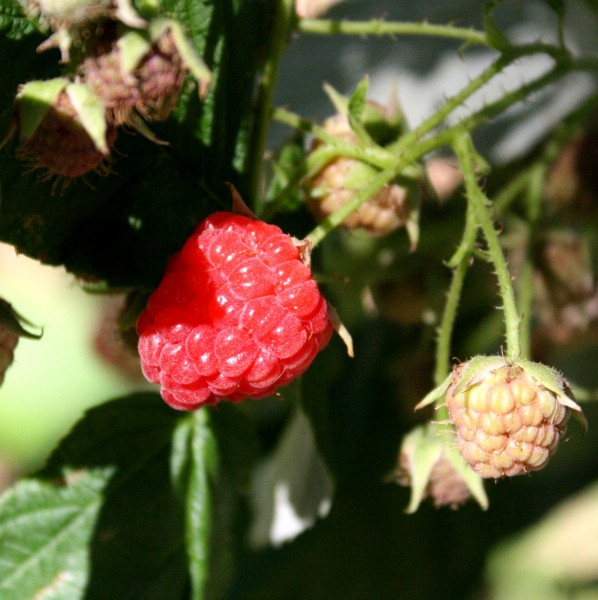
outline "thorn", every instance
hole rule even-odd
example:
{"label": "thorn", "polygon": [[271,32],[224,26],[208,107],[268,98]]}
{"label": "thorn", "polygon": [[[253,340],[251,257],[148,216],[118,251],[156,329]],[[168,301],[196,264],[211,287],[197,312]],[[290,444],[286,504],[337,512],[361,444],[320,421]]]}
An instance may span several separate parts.
{"label": "thorn", "polygon": [[230,182],[226,181],[225,184],[229,189],[231,193],[232,199],[232,211],[233,213],[248,217],[257,220],[258,218],[250,209],[244,201],[235,186]]}

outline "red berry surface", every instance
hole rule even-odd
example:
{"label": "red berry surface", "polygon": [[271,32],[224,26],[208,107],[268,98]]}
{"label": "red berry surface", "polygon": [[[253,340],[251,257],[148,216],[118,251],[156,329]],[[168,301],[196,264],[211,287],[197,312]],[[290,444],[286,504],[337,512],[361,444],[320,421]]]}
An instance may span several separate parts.
{"label": "red berry surface", "polygon": [[191,410],[226,399],[233,401],[267,396],[305,372],[317,354],[329,342],[332,332],[327,305],[295,243],[277,227],[248,217],[219,211],[203,221],[178,253],[171,257],[160,285],[152,294],[137,323],[140,355],[144,374],[150,381],[160,383],[162,397],[173,408]]}

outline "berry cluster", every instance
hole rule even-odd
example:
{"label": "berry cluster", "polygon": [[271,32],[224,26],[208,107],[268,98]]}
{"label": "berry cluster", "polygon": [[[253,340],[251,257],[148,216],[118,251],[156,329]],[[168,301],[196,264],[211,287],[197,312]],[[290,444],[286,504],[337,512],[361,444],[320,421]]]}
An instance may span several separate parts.
{"label": "berry cluster", "polygon": [[204,220],[178,253],[171,258],[159,287],[150,296],[147,307],[138,319],[139,351],[145,376],[151,381],[160,383],[162,398],[174,408],[190,410],[225,399],[236,401],[246,398],[266,397],[304,372],[321,349],[328,343],[333,330],[328,313],[328,306],[293,240],[276,226],[228,212],[218,212]]}
{"label": "berry cluster", "polygon": [[[64,62],[71,62],[71,43],[78,46],[78,63],[70,66],[68,76],[47,81],[34,81],[21,85],[16,100],[15,123],[20,139],[17,156],[45,169],[50,176],[79,177],[101,166],[116,138],[117,129],[122,125],[131,126],[154,142],[158,141],[142,121],[163,121],[169,117],[175,105],[186,77],[190,72],[199,83],[199,95],[205,94],[210,80],[210,73],[186,37],[180,24],[171,19],[156,19],[148,23],[136,14],[128,0],[108,0],[98,3],[87,0],[31,0],[25,11],[45,23],[55,32],[37,50],[59,45]],[[71,91],[78,89],[76,102]]]}

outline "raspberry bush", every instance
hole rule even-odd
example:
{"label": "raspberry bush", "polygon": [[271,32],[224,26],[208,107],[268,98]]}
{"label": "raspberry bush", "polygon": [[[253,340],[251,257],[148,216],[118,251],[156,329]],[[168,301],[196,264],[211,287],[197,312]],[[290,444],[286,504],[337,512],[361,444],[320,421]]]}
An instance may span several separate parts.
{"label": "raspberry bush", "polygon": [[[590,0],[464,3],[351,2],[340,0],[100,0],[0,0],[0,54],[5,62],[0,85],[0,248],[70,274],[71,285],[101,298],[97,327],[83,349],[124,378],[131,392],[73,417],[72,428],[36,466],[18,464],[0,499],[0,598],[208,600],[490,598],[568,598],[595,594],[598,568],[591,524],[592,485],[597,476],[595,418],[598,299],[595,274],[598,236],[595,134],[598,63],[589,30],[598,33],[598,10]],[[45,368],[45,319],[29,323],[30,307],[13,305],[8,284],[0,292],[0,401],[18,407],[10,382],[22,374],[39,385],[40,410],[28,416],[32,428],[65,408],[46,398],[59,398],[61,377],[78,383],[82,404],[95,393],[66,350],[59,372]],[[11,461],[2,433],[28,437],[0,426],[0,469]],[[31,299],[51,291],[44,281],[27,281]],[[570,512],[582,497],[584,525]]]}

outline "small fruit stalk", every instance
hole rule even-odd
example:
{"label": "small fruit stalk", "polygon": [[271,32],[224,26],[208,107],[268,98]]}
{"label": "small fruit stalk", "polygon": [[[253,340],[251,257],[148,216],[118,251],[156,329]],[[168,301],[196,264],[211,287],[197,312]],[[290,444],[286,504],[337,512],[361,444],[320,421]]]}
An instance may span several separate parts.
{"label": "small fruit stalk", "polygon": [[557,371],[545,365],[525,360],[509,360],[499,356],[479,356],[455,367],[452,374],[420,403],[418,409],[445,395],[448,412],[456,430],[458,449],[464,459],[474,471],[484,478],[499,478],[519,475],[542,469],[557,449],[563,437],[571,411],[585,424],[581,408],[574,400],[567,382]]}
{"label": "small fruit stalk", "polygon": [[81,83],[70,83],[67,79],[58,78],[46,81],[33,81],[21,86],[16,99],[16,119],[20,140],[17,155],[20,159],[32,161],[33,166],[45,169],[50,176],[60,176],[69,178],[78,177],[97,169],[109,154],[110,149],[116,138],[116,129],[106,122],[104,107],[88,86]]}
{"label": "small fruit stalk", "polygon": [[[359,87],[352,98],[346,99],[330,88],[326,89],[339,112],[325,121],[307,159],[309,173],[306,182],[307,205],[316,218],[323,219],[347,203],[366,187],[379,171],[379,166],[366,160],[343,155],[343,147],[367,148],[371,154],[390,154],[385,150],[405,132],[403,115],[393,100],[387,107],[368,101],[362,105],[354,100],[360,91]],[[386,235],[402,227],[406,227],[413,249],[417,242],[417,205],[419,200],[421,172],[405,172],[397,180],[386,185],[365,201],[341,223],[348,229],[362,228],[376,236]],[[360,104],[356,110],[354,104]]]}
{"label": "small fruit stalk", "polygon": [[186,38],[179,24],[172,20],[158,19],[153,21],[143,30],[124,30],[114,27],[107,27],[103,35],[90,43],[90,51],[83,63],[83,79],[100,99],[106,108],[109,121],[117,126],[123,124],[134,125],[138,123],[138,115],[149,121],[163,121],[171,114],[188,73],[192,73],[199,83],[200,96],[205,94],[210,80],[210,73]]}
{"label": "small fruit stalk", "polygon": [[149,298],[147,306],[138,319],[139,351],[143,372],[150,381],[160,383],[162,397],[173,408],[191,410],[226,399],[231,401],[268,396],[306,371],[319,351],[327,345],[333,330],[328,307],[296,242],[277,227],[246,216],[219,211],[211,215],[200,224],[181,250],[169,260],[164,278]]}

